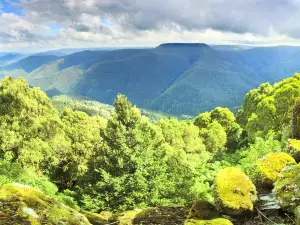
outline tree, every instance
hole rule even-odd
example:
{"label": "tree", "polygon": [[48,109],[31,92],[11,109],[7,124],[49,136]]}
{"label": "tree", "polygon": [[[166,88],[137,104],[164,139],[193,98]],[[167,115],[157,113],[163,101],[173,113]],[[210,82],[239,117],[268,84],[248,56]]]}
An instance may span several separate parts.
{"label": "tree", "polygon": [[78,111],[74,111],[67,108],[62,111],[61,119],[64,125],[64,131],[65,131],[68,143],[68,149],[65,153],[58,166],[54,178],[59,185],[61,189],[71,188],[75,183],[78,179],[86,173],[88,169],[88,162],[93,155],[94,155],[98,145],[101,143],[100,132],[100,128],[104,127],[104,121],[99,117],[89,117],[86,113]]}
{"label": "tree", "polygon": [[[202,137],[207,136],[208,136],[209,130],[208,128],[213,129],[211,128],[217,125],[212,126],[211,124],[216,121],[220,126],[221,124],[222,129],[220,129],[220,133],[219,135],[216,129],[214,132],[216,136],[220,136],[223,140],[218,143],[222,143],[224,139],[224,133],[223,134],[224,130],[226,134],[226,140],[227,140],[224,145],[229,149],[236,149],[240,141],[242,133],[242,129],[236,121],[234,114],[228,109],[226,108],[218,107],[216,108],[210,112],[206,112],[199,115],[195,118],[194,123],[194,124],[200,128],[200,132],[202,133]],[[210,146],[206,145],[207,149],[212,147],[211,143],[214,143],[214,141],[207,141],[204,143],[209,144],[210,142]],[[213,140],[211,136],[210,140]],[[220,148],[221,149],[224,147]]]}
{"label": "tree", "polygon": [[64,134],[61,122],[57,112],[53,107],[49,98],[39,88],[30,88],[26,81],[23,79],[13,79],[9,77],[5,77],[0,83],[0,154],[2,158],[5,158],[11,161],[20,163],[21,165],[33,167],[38,170],[42,169],[46,169],[57,164],[58,162],[60,152],[57,143],[64,139]]}
{"label": "tree", "polygon": [[207,150],[208,151],[212,153],[216,153],[219,151],[224,150],[225,145],[227,141],[227,138],[226,133],[224,129],[217,121],[214,121],[210,124],[209,124],[207,128],[204,128],[200,129],[200,135],[202,138]]}
{"label": "tree", "polygon": [[102,209],[131,209],[137,207],[143,207],[147,205],[155,205],[165,203],[181,203],[193,194],[190,190],[193,184],[192,175],[188,166],[185,151],[174,149],[165,141],[160,128],[150,123],[147,118],[141,116],[140,111],[129,102],[126,97],[119,94],[114,104],[115,108],[115,114],[109,118],[106,128],[102,129],[100,134],[103,139],[103,143],[98,149],[95,156],[90,163],[90,179],[86,179],[86,183],[82,184],[84,188],[82,187],[84,207],[91,210]]}

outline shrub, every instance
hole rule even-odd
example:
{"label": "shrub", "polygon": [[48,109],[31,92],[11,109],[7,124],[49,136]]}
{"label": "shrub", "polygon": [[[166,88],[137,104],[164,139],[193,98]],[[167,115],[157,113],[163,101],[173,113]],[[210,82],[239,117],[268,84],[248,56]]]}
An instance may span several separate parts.
{"label": "shrub", "polygon": [[267,185],[271,185],[277,180],[278,176],[281,171],[285,166],[290,165],[296,164],[295,160],[289,155],[285,153],[271,153],[259,160],[258,165],[259,172],[262,179],[262,183]]}
{"label": "shrub", "polygon": [[253,211],[253,205],[257,198],[256,195],[256,189],[254,185],[248,176],[244,174],[241,170],[237,168],[230,167],[222,170],[217,174],[214,184],[214,188],[215,202],[218,209],[223,212],[230,215],[240,215],[246,212]]}

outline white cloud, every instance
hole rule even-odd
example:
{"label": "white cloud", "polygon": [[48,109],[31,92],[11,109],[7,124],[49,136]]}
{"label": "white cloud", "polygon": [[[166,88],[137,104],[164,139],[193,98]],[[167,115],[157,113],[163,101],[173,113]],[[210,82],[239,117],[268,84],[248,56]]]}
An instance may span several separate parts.
{"label": "white cloud", "polygon": [[[23,16],[19,16],[9,13],[0,14],[0,48],[13,49],[13,45],[8,43],[15,43],[16,48],[29,46],[33,49],[68,47],[147,46],[154,46],[164,42],[203,42],[213,44],[256,44],[261,45],[284,44],[291,44],[296,45],[300,44],[300,25],[297,21],[300,9],[300,0],[200,0],[150,0],[67,0],[22,0],[20,4],[23,8]],[[58,31],[53,32],[48,24],[55,24],[59,27]],[[54,35],[46,35],[52,32]]]}

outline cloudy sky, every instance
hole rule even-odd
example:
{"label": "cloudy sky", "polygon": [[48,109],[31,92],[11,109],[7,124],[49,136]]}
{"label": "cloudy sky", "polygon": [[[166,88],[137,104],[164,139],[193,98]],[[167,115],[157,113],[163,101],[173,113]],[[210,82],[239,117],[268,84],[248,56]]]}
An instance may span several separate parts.
{"label": "cloudy sky", "polygon": [[61,48],[106,47],[131,47],[154,46],[166,42],[202,42],[210,44],[276,45],[300,45],[300,0],[0,0],[0,51],[38,51]]}

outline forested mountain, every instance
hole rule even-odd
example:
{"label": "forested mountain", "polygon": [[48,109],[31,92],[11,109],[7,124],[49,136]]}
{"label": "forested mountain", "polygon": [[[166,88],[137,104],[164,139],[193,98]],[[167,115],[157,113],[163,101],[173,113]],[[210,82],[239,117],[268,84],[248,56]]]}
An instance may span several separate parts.
{"label": "forested mountain", "polygon": [[195,115],[200,112],[210,110],[218,106],[236,108],[240,106],[246,93],[263,82],[276,82],[300,70],[300,63],[298,59],[300,48],[287,46],[250,48],[249,46],[211,46],[201,44],[168,43],[149,49],[138,49],[100,50],[94,51],[88,50],[68,55],[60,55],[54,51],[28,57],[10,65],[0,68],[0,75],[10,75],[14,77],[22,76],[33,86],[40,87],[50,96],[65,94],[80,95],[108,104],[112,104],[116,95],[120,93],[124,94],[139,107],[176,115]]}

